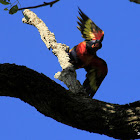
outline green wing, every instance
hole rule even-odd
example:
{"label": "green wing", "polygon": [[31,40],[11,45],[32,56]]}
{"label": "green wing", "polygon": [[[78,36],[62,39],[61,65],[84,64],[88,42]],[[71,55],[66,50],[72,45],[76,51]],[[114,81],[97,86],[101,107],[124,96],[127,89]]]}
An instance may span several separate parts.
{"label": "green wing", "polygon": [[86,80],[84,81],[83,86],[86,90],[86,91],[89,95],[92,98],[98,89],[106,75],[107,75],[107,71],[108,71],[106,62],[102,59],[98,57],[97,56],[96,60],[93,61],[90,65],[85,68],[85,69],[87,72],[86,76]]}

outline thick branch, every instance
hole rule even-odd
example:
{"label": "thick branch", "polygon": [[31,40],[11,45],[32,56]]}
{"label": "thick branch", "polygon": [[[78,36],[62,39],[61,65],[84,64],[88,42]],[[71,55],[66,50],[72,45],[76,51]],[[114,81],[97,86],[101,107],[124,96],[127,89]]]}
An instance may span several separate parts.
{"label": "thick branch", "polygon": [[42,4],[34,6],[27,7],[19,8],[18,10],[30,9],[37,8],[45,6],[50,5],[50,7],[54,6],[52,5],[59,1],[61,0],[54,0],[56,1],[48,2],[44,2],[44,4]]}
{"label": "thick branch", "polygon": [[140,101],[129,104],[123,105],[113,104],[91,99],[77,94],[76,95],[66,90],[62,87],[44,75],[36,72],[23,66],[19,66],[12,64],[0,64],[0,96],[7,96],[19,98],[23,101],[28,103],[36,108],[40,112],[46,116],[50,117],[62,123],[69,125],[73,127],[91,132],[102,134],[118,139],[122,138],[123,139],[136,139],[140,138],[138,135],[138,131],[140,131]]}
{"label": "thick branch", "polygon": [[63,71],[62,72],[58,72],[54,77],[64,82],[69,89],[70,90],[74,93],[83,92],[84,94],[84,90],[80,83],[76,78],[76,74],[75,69],[71,63],[69,61],[70,59],[68,54],[67,51],[70,48],[64,44],[58,43],[56,41],[55,36],[48,28],[42,20],[38,18],[36,14],[31,11],[26,9],[24,12],[25,17],[22,21],[27,24],[29,24],[35,26],[38,30],[40,34],[42,41],[43,41],[49,50],[51,48],[55,56],[57,56],[58,60]]}

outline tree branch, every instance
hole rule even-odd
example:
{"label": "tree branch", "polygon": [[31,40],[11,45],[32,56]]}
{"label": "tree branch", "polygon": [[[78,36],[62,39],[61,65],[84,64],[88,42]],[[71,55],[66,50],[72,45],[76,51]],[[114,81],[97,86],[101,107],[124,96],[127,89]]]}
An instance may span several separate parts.
{"label": "tree branch", "polygon": [[130,2],[134,2],[138,4],[140,4],[140,0],[129,0]]}
{"label": "tree branch", "polygon": [[41,5],[27,7],[19,8],[18,10],[31,9],[45,6],[50,5],[50,7],[54,6],[52,5],[59,1],[61,0],[56,0],[54,1],[46,3],[48,2],[44,2],[44,4],[39,4]]}
{"label": "tree branch", "polygon": [[61,67],[63,71],[56,74],[55,73],[55,78],[60,80],[64,82],[71,92],[72,91],[74,93],[78,93],[80,92],[85,94],[83,95],[86,95],[85,91],[78,80],[76,78],[76,74],[75,69],[71,63],[69,62],[70,60],[69,56],[67,52],[67,50],[70,48],[64,44],[58,43],[56,42],[55,35],[51,32],[50,32],[48,28],[42,20],[38,18],[36,14],[31,11],[26,9],[23,13],[25,17],[22,21],[27,24],[35,26],[38,30],[40,34],[42,41],[44,42],[48,49],[52,49],[52,51],[56,57],[57,57]]}
{"label": "tree branch", "polygon": [[74,94],[71,92],[66,90],[62,87],[44,75],[36,72],[24,66],[19,66],[12,64],[0,64],[0,96],[7,96],[14,97],[18,98],[27,103],[35,107],[39,112],[60,122],[79,129],[85,130],[91,132],[102,134],[118,139],[136,139],[140,138],[138,134],[140,130],[140,101],[124,105],[113,104],[100,101],[82,96],[82,94]]}

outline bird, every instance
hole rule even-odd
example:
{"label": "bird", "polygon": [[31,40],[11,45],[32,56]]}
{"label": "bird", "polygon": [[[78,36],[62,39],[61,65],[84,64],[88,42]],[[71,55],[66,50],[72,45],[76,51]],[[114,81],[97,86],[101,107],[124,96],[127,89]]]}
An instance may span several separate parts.
{"label": "bird", "polygon": [[81,31],[82,36],[85,40],[72,48],[69,51],[70,62],[74,65],[75,69],[84,68],[86,71],[87,72],[85,82],[84,80],[83,86],[86,91],[87,92],[89,97],[92,98],[95,94],[102,82],[106,76],[108,72],[108,69],[107,64],[104,60],[97,56],[96,51],[102,48],[102,41],[104,37],[104,31],[99,28],[88,16],[84,14],[80,8],[77,9],[79,9],[78,14],[79,12],[80,17],[77,17],[79,21],[77,22],[79,26],[76,27]]}

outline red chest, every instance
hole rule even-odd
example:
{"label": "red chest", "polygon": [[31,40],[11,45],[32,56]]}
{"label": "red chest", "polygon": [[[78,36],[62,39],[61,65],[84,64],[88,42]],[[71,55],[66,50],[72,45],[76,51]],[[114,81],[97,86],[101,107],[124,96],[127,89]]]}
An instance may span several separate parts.
{"label": "red chest", "polygon": [[86,42],[85,41],[80,43],[79,43],[77,47],[76,48],[76,52],[79,59],[80,57],[80,59],[83,63],[83,67],[88,65],[91,61],[93,59],[93,55],[89,54],[87,51],[86,46]]}

